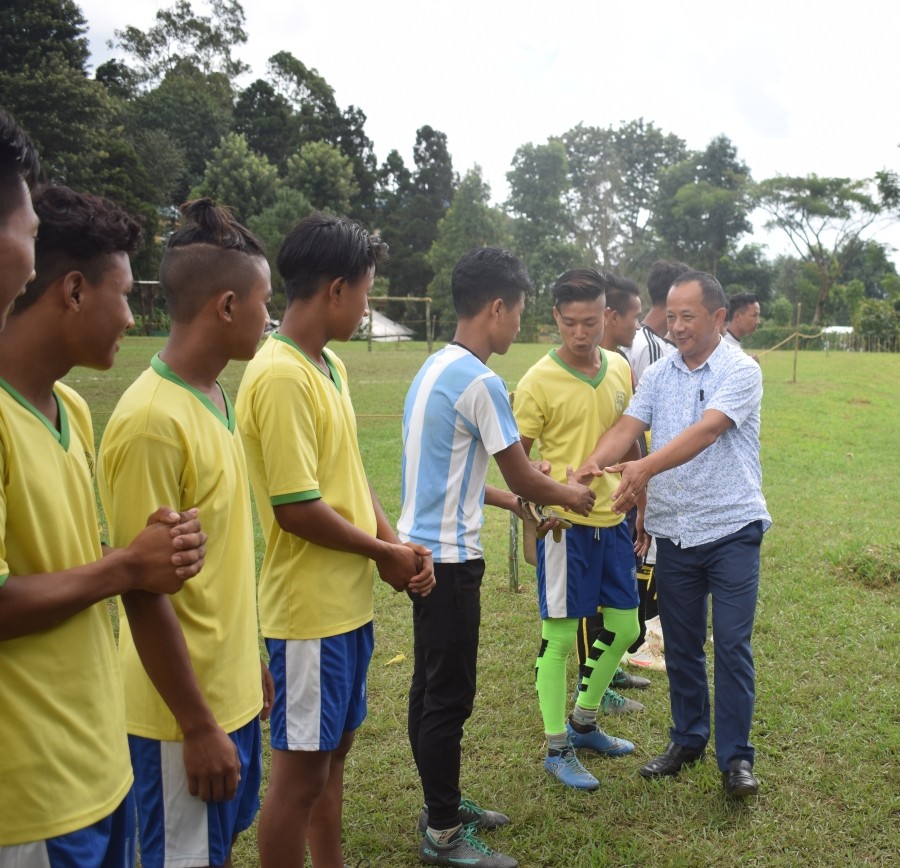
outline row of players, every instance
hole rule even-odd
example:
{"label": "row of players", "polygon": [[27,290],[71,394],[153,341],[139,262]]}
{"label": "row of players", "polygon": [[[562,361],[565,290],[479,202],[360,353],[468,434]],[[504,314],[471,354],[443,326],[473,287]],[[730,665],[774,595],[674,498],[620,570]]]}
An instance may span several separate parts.
{"label": "row of players", "polygon": [[[3,486],[0,688],[4,752],[0,761],[0,866],[133,866],[138,815],[142,865],[229,865],[232,842],[257,814],[261,773],[260,718],[270,717],[272,766],[257,837],[263,866],[302,865],[307,848],[316,868],[340,867],[343,764],[366,713],[366,673],[372,652],[373,572],[412,598],[415,652],[408,734],[425,796],[418,853],[425,863],[511,868],[517,861],[488,847],[475,833],[509,821],[460,797],[460,741],[474,700],[483,555],[478,532],[484,503],[521,511],[519,498],[570,509],[574,527],[537,543],[542,642],[536,678],[548,745],[545,769],[567,786],[593,790],[597,782],[576,758],[579,747],[619,756],[634,748],[597,727],[597,710],[623,652],[638,634],[634,549],[622,515],[638,504],[638,550],[645,551],[644,508],[649,478],[705,457],[703,491],[736,500],[716,474],[722,443],[749,455],[758,432],[759,367],[720,343],[724,296],[714,279],[693,271],[678,277],[669,293],[670,326],[686,373],[702,372],[697,422],[668,418],[653,402],[672,395],[672,385],[643,386],[631,406],[631,372],[620,355],[600,350],[609,276],[587,268],[565,273],[552,289],[562,345],[531,369],[519,384],[514,417],[504,384],[485,364],[515,340],[531,280],[520,260],[492,247],[466,253],[453,270],[452,287],[459,328],[452,343],[428,359],[412,384],[404,408],[401,516],[395,533],[365,476],[344,365],[326,344],[351,338],[364,314],[384,242],[348,220],[317,213],[296,224],[276,257],[289,304],[281,326],[258,350],[272,284],[264,251],[252,234],[207,199],[187,204],[159,271],[173,326],[164,349],[120,400],[103,434],[96,474],[112,545],[101,549],[93,490],[94,438],[85,401],[59,381],[73,366],[108,369],[130,320],[131,254],[139,247],[139,224],[108,202],[58,186],[30,191],[38,164],[29,142],[8,116],[0,115],[0,325],[0,458]],[[722,616],[723,669],[734,672],[716,734],[718,761],[733,794],[755,793],[749,732],[753,690],[746,599],[740,620]],[[683,526],[683,484],[673,530],[656,534],[677,553],[732,538],[727,572],[752,585],[766,513],[759,490],[758,454],[738,486],[740,504]],[[672,773],[700,756],[711,732],[694,668],[673,676],[673,741],[685,754],[664,753],[641,770],[649,776]],[[565,662],[579,619],[600,607],[605,621],[589,653],[574,709],[566,720]],[[258,657],[251,484],[266,545],[259,583],[259,627],[267,645],[268,667]],[[688,613],[673,611],[667,653],[681,642],[694,652],[698,601]],[[234,406],[216,380],[231,359],[250,360]],[[125,605],[117,653],[105,600],[117,594]],[[489,457],[494,457],[511,491],[484,485]],[[657,444],[643,459],[637,444],[652,421]],[[650,496],[646,526],[653,532],[653,501],[669,516],[672,503]],[[677,678],[692,695],[676,704]],[[528,460],[536,441],[541,461]]]}

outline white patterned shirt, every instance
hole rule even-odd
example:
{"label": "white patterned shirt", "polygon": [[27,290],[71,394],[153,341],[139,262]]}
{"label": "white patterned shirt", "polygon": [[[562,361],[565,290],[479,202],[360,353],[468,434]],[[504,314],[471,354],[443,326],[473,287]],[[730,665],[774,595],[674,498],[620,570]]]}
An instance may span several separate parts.
{"label": "white patterned shirt", "polygon": [[645,528],[654,537],[665,537],[686,548],[712,542],[728,535],[757,520],[763,520],[765,530],[772,524],[761,489],[762,476],[759,455],[760,406],[762,395],[762,375],[759,365],[746,354],[737,353],[722,340],[707,360],[692,372],[687,368],[679,351],[647,369],[626,413],[652,427],[652,450],[659,450],[687,428],[698,421],[706,410],[719,410],[735,423],[691,461],[653,476],[648,484]]}

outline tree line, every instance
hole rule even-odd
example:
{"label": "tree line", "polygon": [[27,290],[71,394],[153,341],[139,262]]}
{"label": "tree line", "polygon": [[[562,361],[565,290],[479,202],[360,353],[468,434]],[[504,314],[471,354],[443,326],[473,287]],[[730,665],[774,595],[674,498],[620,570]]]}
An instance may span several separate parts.
{"label": "tree line", "polygon": [[[90,73],[86,20],[75,0],[6,0],[0,13],[0,101],[30,133],[40,150],[47,179],[106,196],[141,216],[147,241],[133,268],[138,278],[154,279],[163,241],[177,220],[177,205],[189,197],[207,195],[226,205],[265,242],[272,255],[292,223],[315,208],[356,217],[390,243],[391,261],[378,282],[377,293],[399,297],[431,295],[438,335],[453,331],[449,273],[458,255],[475,246],[493,244],[510,247],[527,261],[538,296],[528,309],[523,331],[531,338],[552,320],[545,293],[556,275],[577,263],[616,270],[641,282],[655,258],[675,258],[717,275],[728,292],[756,292],[768,322],[789,325],[798,302],[808,324],[851,324],[887,341],[900,334],[900,279],[877,230],[900,216],[900,180],[895,172],[883,169],[864,179],[799,176],[755,180],[727,135],[716,136],[703,150],[690,150],[683,139],[641,118],[605,126],[582,124],[542,142],[522,144],[511,158],[508,200],[494,205],[479,166],[456,172],[446,134],[425,124],[417,130],[411,166],[393,149],[380,163],[365,132],[366,114],[357,106],[340,107],[326,78],[286,50],[270,56],[263,76],[243,85],[249,69],[237,56],[247,37],[240,0],[209,0],[202,11],[183,0],[157,12],[154,24],[145,30],[125,25],[110,44],[117,54]],[[792,253],[769,260],[759,245],[740,243],[752,230],[750,215],[758,208],[766,215],[767,227],[782,232]],[[424,334],[421,305],[391,302],[386,312]]]}

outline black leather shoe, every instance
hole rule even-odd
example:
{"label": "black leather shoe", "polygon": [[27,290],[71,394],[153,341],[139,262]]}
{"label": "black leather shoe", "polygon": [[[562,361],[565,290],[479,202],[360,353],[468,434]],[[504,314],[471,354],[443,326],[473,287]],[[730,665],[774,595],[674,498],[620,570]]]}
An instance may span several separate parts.
{"label": "black leather shoe", "polygon": [[722,773],[724,791],[726,796],[739,798],[758,794],[759,782],[753,774],[751,762],[743,759],[737,759],[731,761],[728,771]]}
{"label": "black leather shoe", "polygon": [[689,748],[670,741],[664,753],[654,758],[639,769],[639,773],[646,778],[656,778],[676,775],[683,766],[691,764],[703,759],[706,750]]}

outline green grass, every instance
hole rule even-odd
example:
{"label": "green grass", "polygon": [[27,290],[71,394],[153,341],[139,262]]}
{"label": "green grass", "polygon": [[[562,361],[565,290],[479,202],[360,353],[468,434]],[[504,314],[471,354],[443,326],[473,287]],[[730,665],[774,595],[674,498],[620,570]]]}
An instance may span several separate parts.
{"label": "green grass", "polygon": [[[664,747],[669,720],[666,678],[660,674],[639,698],[648,708],[642,716],[604,719],[608,731],[636,742],[636,755],[616,760],[587,757],[585,763],[603,782],[594,794],[566,792],[542,772],[542,727],[533,689],[533,665],[539,639],[533,571],[521,561],[521,592],[511,593],[507,579],[508,515],[488,509],[484,531],[486,558],[478,698],[464,740],[463,788],[467,796],[511,814],[513,825],[488,837],[494,847],[517,857],[524,868],[592,868],[596,866],[895,866],[900,850],[900,778],[898,774],[900,634],[897,600],[900,355],[801,353],[796,384],[791,383],[792,355],[778,352],[762,357],[765,386],[762,432],[763,485],[775,523],[765,539],[755,643],[759,698],[753,734],[762,789],[760,798],[732,806],[723,801],[718,771],[711,759],[671,780],[650,783],[637,776],[637,766]],[[422,799],[405,735],[406,695],[413,661],[408,600],[379,583],[376,592],[376,649],[370,672],[370,712],[347,766],[345,824],[346,862],[366,858],[382,868],[417,866],[415,822]],[[399,507],[400,412],[408,383],[425,357],[424,345],[380,346],[370,356],[363,343],[337,347],[348,366],[364,461],[387,511],[396,519]],[[111,374],[77,371],[67,379],[91,402],[99,435],[118,395],[145,365],[161,341],[129,337]],[[512,389],[527,367],[547,350],[547,346],[518,345],[491,362]],[[235,867],[257,865],[252,829],[236,846]],[[234,395],[241,366],[235,364],[222,379]]]}

